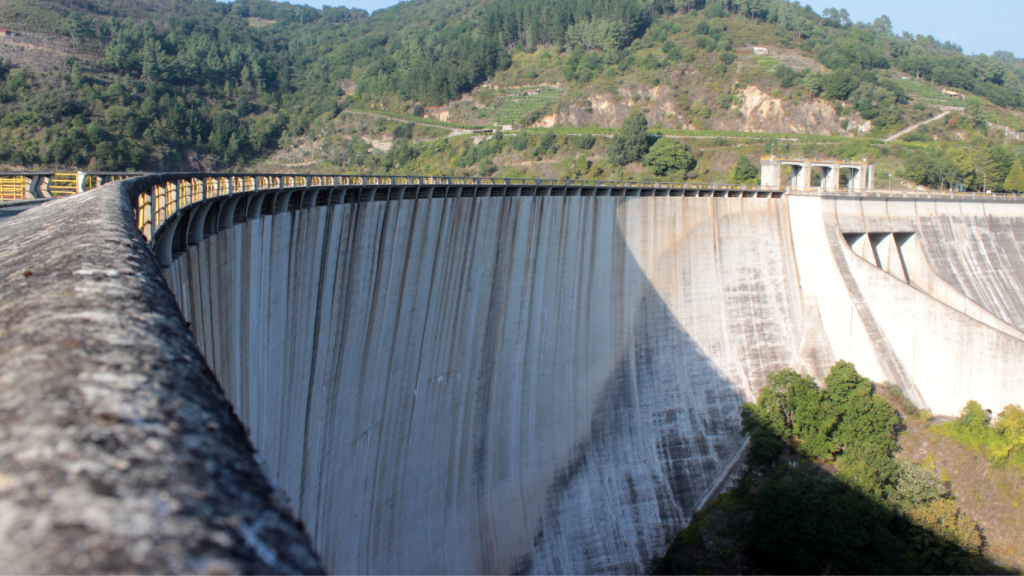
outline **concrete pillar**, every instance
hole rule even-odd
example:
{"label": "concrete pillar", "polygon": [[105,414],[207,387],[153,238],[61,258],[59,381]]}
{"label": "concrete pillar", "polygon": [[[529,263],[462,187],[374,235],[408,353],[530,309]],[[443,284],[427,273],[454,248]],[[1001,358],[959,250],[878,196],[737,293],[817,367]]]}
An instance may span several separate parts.
{"label": "concrete pillar", "polygon": [[800,189],[809,189],[811,186],[811,168],[809,163],[804,163],[800,164],[795,164],[791,165],[792,171],[792,185]]}
{"label": "concrete pillar", "polygon": [[761,186],[781,187],[781,179],[782,165],[780,161],[772,159],[767,159],[761,158]]}
{"label": "concrete pillar", "polygon": [[33,198],[38,198],[49,197],[49,194],[44,192],[41,185],[42,183],[42,177],[38,175],[32,175],[29,187],[29,192]]}
{"label": "concrete pillar", "polygon": [[874,190],[875,166],[872,164],[867,166],[867,170],[865,186],[864,190]]}
{"label": "concrete pillar", "polygon": [[838,191],[840,186],[840,168],[838,164],[834,164],[831,166],[824,167],[825,173],[823,176],[822,181],[823,189],[829,191]]}

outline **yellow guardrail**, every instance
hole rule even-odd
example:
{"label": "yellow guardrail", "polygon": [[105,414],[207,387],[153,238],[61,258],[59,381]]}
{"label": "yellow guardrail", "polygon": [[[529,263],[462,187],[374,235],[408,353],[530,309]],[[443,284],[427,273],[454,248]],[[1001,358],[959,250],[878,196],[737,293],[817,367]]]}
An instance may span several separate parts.
{"label": "yellow guardrail", "polygon": [[0,201],[23,200],[25,195],[25,187],[26,185],[24,176],[0,176]]}
{"label": "yellow guardrail", "polygon": [[68,196],[98,187],[108,182],[141,176],[141,173],[118,172],[63,172],[28,171],[24,172],[0,172],[0,201],[9,201],[39,198]]}
{"label": "yellow guardrail", "polygon": [[74,194],[78,192],[78,173],[55,173],[50,180],[48,188],[50,193],[54,196],[62,196]]}
{"label": "yellow guardrail", "polygon": [[[780,198],[789,193],[801,194],[867,196],[892,195],[917,196],[969,196],[949,193],[869,190],[854,191],[788,187],[674,182],[656,182],[525,179],[454,177],[254,174],[197,174],[193,175],[154,175],[158,182],[138,194],[136,206],[137,224],[144,236],[151,242],[161,265],[169,265],[174,252],[207,234],[206,219],[212,205],[197,210],[198,229],[189,217],[180,228],[177,222],[169,224],[175,214],[195,204],[217,198],[246,194],[252,199],[240,204],[236,202],[222,203],[214,213],[220,222],[244,220],[265,214],[324,204],[323,193],[328,192],[327,202],[407,198],[436,198],[492,196],[507,197],[510,188],[522,187],[516,195],[597,195],[602,188],[602,195],[627,197],[658,196],[743,198]],[[427,186],[429,191],[402,189],[406,187]],[[273,193],[265,203],[259,192]],[[233,210],[233,214],[219,214],[224,209]],[[462,186],[477,188],[467,193]],[[311,200],[306,191],[315,192]],[[976,199],[986,195],[970,194]],[[434,186],[445,187],[440,193]],[[396,188],[380,191],[379,187]],[[166,223],[171,227],[161,232]]]}
{"label": "yellow guardrail", "polygon": [[177,212],[197,202],[233,194],[303,188],[387,186],[420,186],[424,185],[502,187],[514,186],[572,188],[609,188],[619,190],[685,189],[689,190],[745,192],[781,194],[782,188],[752,185],[733,185],[656,182],[525,179],[458,177],[319,175],[293,175],[261,174],[241,175],[221,174],[174,177],[152,187],[149,191],[138,196],[136,207],[138,226],[151,242],[156,231]]}
{"label": "yellow guardrail", "polygon": [[138,176],[138,174],[131,173],[117,174],[94,174],[86,173],[82,181],[83,182],[82,191],[90,190],[108,182],[127,179]]}

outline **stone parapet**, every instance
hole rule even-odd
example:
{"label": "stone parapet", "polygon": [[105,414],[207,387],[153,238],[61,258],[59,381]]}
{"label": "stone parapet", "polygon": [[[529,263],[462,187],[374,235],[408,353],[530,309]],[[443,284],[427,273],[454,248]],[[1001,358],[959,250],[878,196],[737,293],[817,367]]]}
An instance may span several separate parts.
{"label": "stone parapet", "polygon": [[247,436],[206,365],[136,225],[132,196],[149,178],[109,184],[87,193],[48,203],[10,220],[0,231],[0,487],[0,567],[8,573],[316,573],[322,570],[305,534],[263,472]]}

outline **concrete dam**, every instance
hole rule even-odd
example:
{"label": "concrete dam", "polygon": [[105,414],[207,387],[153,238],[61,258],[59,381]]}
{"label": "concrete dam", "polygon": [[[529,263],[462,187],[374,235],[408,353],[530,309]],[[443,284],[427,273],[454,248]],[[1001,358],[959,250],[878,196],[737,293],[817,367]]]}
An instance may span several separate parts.
{"label": "concrete dam", "polygon": [[[138,267],[139,287],[117,285],[122,292],[145,291],[137,331],[172,341],[183,326],[191,332],[172,363],[216,390],[207,412],[233,411],[240,423],[199,424],[196,439],[247,433],[270,487],[256,489],[279,533],[246,537],[255,520],[216,529],[237,536],[222,555],[242,571],[305,571],[303,546],[312,549],[331,573],[641,573],[701,504],[725,486],[744,454],[738,414],[773,371],[788,367],[822,378],[835,359],[847,359],[872,380],[896,383],[914,402],[939,414],[955,414],[970,398],[995,411],[1024,399],[1018,376],[1024,366],[1024,204],[1012,198],[860,192],[853,194],[666,185],[438,179],[179,177],[166,176],[119,182],[18,216],[40,244],[68,242],[48,222],[73,221],[120,230],[122,251],[88,264],[100,273],[62,276],[70,295],[95,275],[110,283]],[[1,285],[31,303],[30,277],[13,273]],[[169,288],[178,309],[144,314]],[[139,228],[152,244],[155,257],[145,254]]]}

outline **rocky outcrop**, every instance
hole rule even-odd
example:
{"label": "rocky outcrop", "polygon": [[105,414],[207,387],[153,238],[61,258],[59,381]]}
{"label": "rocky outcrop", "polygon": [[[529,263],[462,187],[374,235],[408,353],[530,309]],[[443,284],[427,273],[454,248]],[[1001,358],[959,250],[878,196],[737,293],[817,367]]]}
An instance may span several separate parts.
{"label": "rocky outcrop", "polygon": [[[854,135],[869,131],[872,125],[855,114],[844,117],[848,124],[846,130],[832,103],[826,100],[815,98],[804,101],[790,101],[775,97],[752,85],[738,91],[740,102],[727,111],[722,110],[702,123],[707,129],[743,132],[761,132],[830,135]],[[632,109],[639,106],[645,110],[650,125],[662,123],[667,127],[690,129],[697,128],[677,100],[677,90],[665,85],[653,86],[637,84],[625,84],[617,92],[597,91],[564,105],[555,113],[542,118],[534,125],[539,127],[562,126],[575,126],[620,127]]]}

